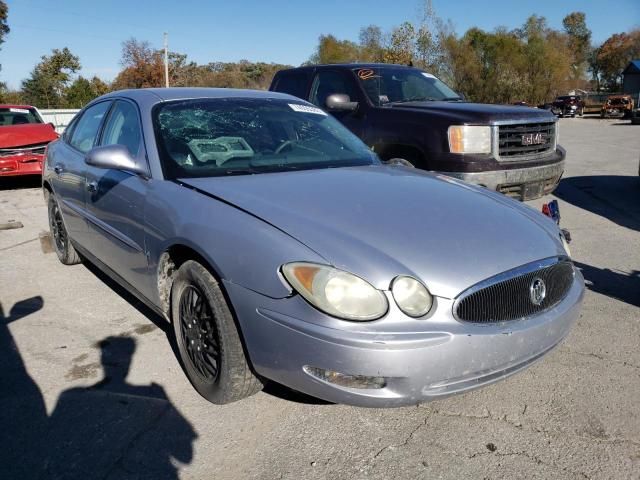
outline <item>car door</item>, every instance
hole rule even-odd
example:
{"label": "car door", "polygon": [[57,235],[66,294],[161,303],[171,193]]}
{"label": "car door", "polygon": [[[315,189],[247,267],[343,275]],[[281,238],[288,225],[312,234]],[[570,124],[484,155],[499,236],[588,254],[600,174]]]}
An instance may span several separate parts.
{"label": "car door", "polygon": [[355,80],[349,73],[341,70],[332,70],[320,69],[316,74],[313,81],[310,93],[310,102],[327,111],[326,100],[328,96],[336,93],[348,95],[351,101],[355,101],[359,102],[360,106],[355,112],[341,111],[339,112],[335,111],[329,112],[335,117],[357,136],[362,137],[364,130],[365,117],[362,111],[366,106]]}
{"label": "car door", "polygon": [[104,117],[111,105],[112,101],[105,101],[90,106],[75,119],[70,128],[63,136],[62,141],[56,142],[50,155],[50,166],[54,172],[51,181],[53,190],[58,199],[67,230],[72,238],[81,245],[87,245],[87,230],[85,204],[85,175],[87,166],[84,161],[86,153],[94,146]]}
{"label": "car door", "polygon": [[[144,217],[145,199],[148,187],[148,177],[121,170],[104,169],[88,165],[86,171],[86,204],[89,235],[93,246],[92,253],[112,270],[138,290],[143,288],[147,271],[147,258],[145,252],[145,238]],[[102,146],[118,144],[125,146],[133,158],[148,171],[148,167],[137,105],[129,100],[118,99],[114,103],[105,122],[98,144]]]}

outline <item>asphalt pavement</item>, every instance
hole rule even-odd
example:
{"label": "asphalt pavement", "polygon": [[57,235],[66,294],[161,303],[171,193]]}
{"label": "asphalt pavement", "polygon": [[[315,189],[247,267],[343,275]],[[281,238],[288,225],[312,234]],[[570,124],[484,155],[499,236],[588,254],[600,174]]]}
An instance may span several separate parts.
{"label": "asphalt pavement", "polygon": [[588,289],[579,321],[566,341],[543,361],[510,379],[474,392],[410,408],[370,409],[328,404],[275,385],[244,401],[220,407],[204,401],[189,384],[172,350],[168,325],[94,268],[86,265],[62,266],[53,253],[42,253],[40,234],[47,231],[47,212],[37,182],[13,181],[0,183],[0,224],[21,222],[22,228],[0,229],[0,477],[34,479],[38,471],[48,472],[44,478],[181,479],[364,479],[473,478],[640,479],[640,180],[638,176],[640,128],[623,121],[588,118],[560,119],[560,142],[568,151],[565,177],[554,194],[530,204],[536,208],[553,197],[559,200],[563,226],[572,233],[571,256],[584,273]]}

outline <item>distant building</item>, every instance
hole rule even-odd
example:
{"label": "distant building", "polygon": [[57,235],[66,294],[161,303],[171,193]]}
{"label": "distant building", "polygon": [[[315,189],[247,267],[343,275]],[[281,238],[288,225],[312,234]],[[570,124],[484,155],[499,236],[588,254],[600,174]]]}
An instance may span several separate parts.
{"label": "distant building", "polygon": [[638,60],[634,60],[630,62],[623,72],[623,93],[630,94],[637,98],[640,93],[640,59]]}

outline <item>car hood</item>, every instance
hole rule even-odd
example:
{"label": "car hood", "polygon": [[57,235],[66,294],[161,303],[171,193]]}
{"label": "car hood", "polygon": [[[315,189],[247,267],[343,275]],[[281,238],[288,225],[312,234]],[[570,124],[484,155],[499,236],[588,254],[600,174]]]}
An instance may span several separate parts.
{"label": "car hood", "polygon": [[535,122],[540,117],[542,121],[555,121],[555,117],[545,110],[521,106],[486,104],[463,102],[427,101],[416,102],[394,103],[387,104],[382,108],[402,109],[431,112],[450,115],[457,118],[470,123],[487,123],[493,121],[516,120],[531,120]]}
{"label": "car hood", "polygon": [[[180,183],[240,208],[289,234],[325,258],[328,263],[361,276],[380,289],[388,289],[394,276],[404,274],[420,278],[435,295],[452,298],[471,285],[499,273],[536,260],[564,254],[555,224],[531,209],[501,195],[445,177],[410,168],[377,166],[339,168],[218,178],[180,179]],[[306,260],[291,257],[291,261]]]}
{"label": "car hood", "polygon": [[0,126],[0,148],[10,148],[45,143],[55,140],[58,136],[52,126],[48,124],[28,124],[5,126]]}

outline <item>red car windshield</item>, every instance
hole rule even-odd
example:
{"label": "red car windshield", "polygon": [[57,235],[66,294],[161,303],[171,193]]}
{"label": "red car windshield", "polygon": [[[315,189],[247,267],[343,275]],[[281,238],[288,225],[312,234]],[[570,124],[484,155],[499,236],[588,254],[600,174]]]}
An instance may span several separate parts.
{"label": "red car windshield", "polygon": [[31,108],[13,107],[4,107],[0,109],[0,127],[5,126],[9,126],[25,124],[44,123],[35,110]]}

